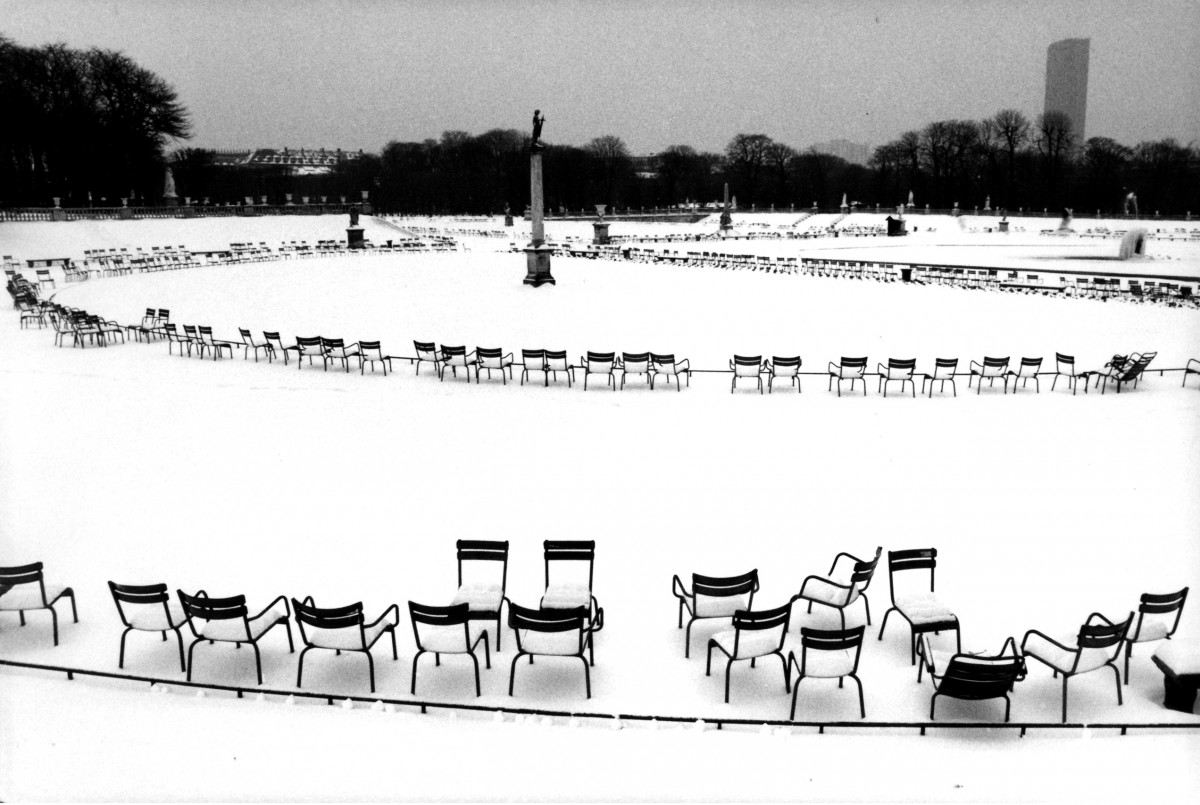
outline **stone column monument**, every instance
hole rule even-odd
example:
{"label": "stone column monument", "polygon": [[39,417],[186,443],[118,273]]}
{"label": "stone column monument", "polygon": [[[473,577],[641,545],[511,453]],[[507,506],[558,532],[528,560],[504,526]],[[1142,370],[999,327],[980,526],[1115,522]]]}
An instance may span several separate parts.
{"label": "stone column monument", "polygon": [[594,231],[593,245],[606,245],[610,243],[609,227],[610,223],[604,220],[605,204],[596,204],[597,220],[592,224]]}
{"label": "stone column monument", "polygon": [[546,284],[557,284],[550,271],[551,250],[544,243],[544,208],[542,162],[542,153],[544,146],[540,139],[545,117],[540,115],[540,110],[535,110],[530,150],[531,204],[532,242],[524,249],[527,259],[527,275],[524,280],[524,284],[536,287]]}
{"label": "stone column monument", "polygon": [[719,221],[719,234],[723,237],[729,234],[732,229],[732,221],[730,211],[730,200],[728,183],[724,184],[724,200],[723,209]]}
{"label": "stone column monument", "polygon": [[359,225],[360,208],[356,205],[351,207],[349,211],[350,225],[346,230],[347,236],[347,247],[350,249],[361,249],[365,248],[363,227]]}

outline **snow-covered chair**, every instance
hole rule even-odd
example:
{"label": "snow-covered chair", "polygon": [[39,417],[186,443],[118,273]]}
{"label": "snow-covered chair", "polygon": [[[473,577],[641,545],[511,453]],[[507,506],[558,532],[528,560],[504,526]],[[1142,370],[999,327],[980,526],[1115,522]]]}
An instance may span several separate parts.
{"label": "snow-covered chair", "polygon": [[261,657],[257,642],[276,625],[282,623],[285,627],[289,643],[289,653],[295,653],[290,626],[290,610],[285,596],[279,596],[260,612],[251,618],[243,595],[220,598],[210,597],[203,589],[192,596],[177,589],[177,594],[195,639],[188,648],[187,679],[190,683],[194,667],[192,657],[195,646],[203,641],[235,643],[238,647],[245,642],[254,648],[258,684],[262,685]]}
{"label": "snow-covered chair", "polygon": [[282,341],[280,334],[276,332],[263,331],[263,335],[266,342],[270,349],[267,354],[269,362],[273,362],[274,357],[282,357],[286,367],[288,360],[288,350],[294,348],[285,348]]}
{"label": "snow-covered chair", "polygon": [[549,375],[552,375],[557,383],[557,373],[561,372],[566,373],[569,389],[574,381],[574,374],[573,367],[569,364],[566,351],[562,350],[557,351],[551,350],[545,350],[545,371],[547,375],[546,385],[548,385]]}
{"label": "snow-covered chair", "polygon": [[477,377],[479,371],[487,371],[491,380],[491,371],[499,371],[503,382],[506,386],[507,380],[512,377],[512,368],[514,361],[513,353],[504,354],[502,348],[489,348],[477,347],[475,351],[478,362],[476,367]]}
{"label": "snow-covered chair", "polygon": [[939,393],[944,392],[945,382],[951,382],[953,395],[957,396],[955,379],[954,378],[958,363],[958,358],[946,359],[936,358],[935,363],[935,369],[932,375],[926,374],[922,375],[922,393],[924,393],[926,383],[929,383],[929,397],[932,397],[934,382],[939,382]]}
{"label": "snow-covered chair", "polygon": [[1055,389],[1058,377],[1067,377],[1068,386],[1074,396],[1078,389],[1077,381],[1082,378],[1085,394],[1088,389],[1088,372],[1080,373],[1076,372],[1074,356],[1056,353],[1056,363],[1055,376],[1052,382],[1052,392]]}
{"label": "snow-covered chair", "polygon": [[284,350],[285,354],[289,351],[294,351],[297,356],[298,371],[302,366],[304,356],[308,358],[311,367],[314,359],[322,359],[323,370],[328,370],[325,358],[324,339],[319,336],[314,337],[297,337],[295,345]]}
{"label": "snow-covered chair", "polygon": [[704,619],[732,618],[735,612],[752,609],[754,595],[759,589],[757,568],[747,573],[731,577],[712,577],[693,573],[691,591],[685,589],[679,575],[674,575],[672,583],[672,593],[678,599],[679,617],[678,628],[683,628],[683,613],[686,608],[689,617],[685,632],[685,658],[690,656],[690,630],[696,621]]}
{"label": "snow-covered chair", "polygon": [[539,372],[543,374],[544,385],[548,385],[548,381],[546,363],[546,350],[542,349],[531,350],[527,349],[522,349],[522,374],[520,380],[521,385],[523,385],[530,372]]}
{"label": "snow-covered chair", "polygon": [[509,541],[469,540],[458,540],[456,544],[457,554],[458,588],[451,605],[466,604],[469,608],[469,620],[494,620],[496,624],[495,645],[498,652],[501,648],[502,627],[501,614],[503,606],[508,600],[506,594],[507,566],[509,549]]}
{"label": "snow-covered chair", "polygon": [[359,346],[356,342],[347,346],[342,338],[327,338],[321,337],[321,343],[323,364],[326,372],[329,365],[337,361],[341,361],[345,373],[348,373],[350,358],[359,356]]}
{"label": "snow-covered chair", "polygon": [[1020,380],[1022,388],[1026,386],[1028,379],[1035,379],[1035,390],[1040,394],[1040,383],[1038,379],[1038,375],[1043,361],[1042,357],[1032,358],[1022,357],[1020,364],[1017,370],[1008,372],[1007,377],[1013,381],[1014,395],[1017,388],[1017,381]]}
{"label": "snow-covered chair", "polygon": [[800,356],[784,357],[774,356],[766,365],[766,369],[769,375],[768,380],[768,394],[772,393],[774,378],[786,378],[797,387],[797,391],[801,394],[800,373],[802,361]]}
{"label": "snow-covered chair", "polygon": [[1137,353],[1127,356],[1114,356],[1113,360],[1106,364],[1104,371],[1094,373],[1098,385],[1102,383],[1101,387],[1102,395],[1106,392],[1108,380],[1112,380],[1116,385],[1118,395],[1123,385],[1132,384],[1136,388],[1138,381],[1151,361],[1156,357],[1157,352],[1149,352],[1144,354]]}
{"label": "snow-covered chair", "polygon": [[440,666],[442,654],[464,654],[469,656],[473,663],[477,698],[481,695],[480,676],[478,661],[475,651],[481,641],[484,646],[486,667],[490,670],[490,651],[487,633],[485,629],[471,642],[469,622],[471,618],[468,605],[464,603],[443,607],[422,605],[409,601],[409,609],[417,650],[413,660],[410,693],[415,696],[419,658],[426,653],[434,653],[436,665]]}
{"label": "snow-covered chair", "polygon": [[877,392],[881,389],[885,398],[887,394],[887,384],[891,382],[901,382],[901,392],[906,382],[912,387],[912,396],[915,397],[915,384],[913,377],[916,361],[915,359],[899,359],[889,358],[886,368],[883,364],[877,364],[878,374],[878,385]]}
{"label": "snow-covered chair", "polygon": [[580,362],[585,374],[584,386],[586,391],[589,376],[594,374],[604,376],[608,385],[612,386],[613,390],[617,389],[614,372],[616,366],[615,353],[611,352],[605,353],[588,351],[585,358],[581,358]]}
{"label": "snow-covered chair", "polygon": [[749,660],[754,668],[757,658],[775,655],[780,659],[785,680],[785,692],[791,691],[787,661],[782,652],[789,625],[791,602],[780,607],[758,611],[742,610],[735,612],[732,618],[732,628],[717,633],[708,641],[706,671],[706,676],[710,676],[713,649],[719,650],[728,657],[725,673],[725,703],[729,703],[731,668],[734,662]]}
{"label": "snow-covered chair", "polygon": [[794,666],[798,673],[793,685],[790,719],[795,720],[797,697],[801,681],[806,678],[837,678],[841,688],[846,677],[852,678],[858,685],[860,712],[860,717],[865,719],[865,707],[862,682],[856,675],[865,631],[864,625],[847,630],[823,630],[801,627],[801,655],[798,663],[794,652],[789,652],[787,663],[788,674]]}
{"label": "snow-covered chair", "polygon": [[73,622],[78,623],[75,595],[71,587],[45,584],[43,563],[36,562],[27,565],[7,567],[0,567],[0,611],[18,612],[21,627],[26,625],[25,613],[38,610],[48,610],[52,617],[53,637],[54,645],[58,646],[58,617],[54,605],[60,598],[67,597],[71,599]]}
{"label": "snow-covered chair", "polygon": [[637,353],[623,352],[618,365],[622,372],[620,387],[622,391],[626,381],[632,375],[640,375],[644,378],[647,385],[652,385],[652,378],[649,352]]}
{"label": "snow-covered chair", "polygon": [[762,356],[745,356],[735,355],[729,364],[733,376],[731,386],[731,393],[735,392],[738,378],[752,378],[756,380],[760,396],[763,392],[762,373],[767,371],[767,364],[762,360]]}
{"label": "snow-covered chair", "polygon": [[866,593],[882,553],[882,547],[878,547],[872,560],[863,560],[844,552],[837,554],[827,577],[812,575],[806,577],[799,592],[791,601],[802,600],[807,601],[809,614],[814,603],[837,609],[840,618],[842,631],[846,629],[845,610],[861,598],[864,604],[867,625],[871,624],[869,603]]}
{"label": "snow-covered chair", "polygon": [[166,583],[147,585],[124,585],[109,580],[108,584],[122,623],[126,627],[120,638],[119,668],[123,668],[126,639],[129,633],[134,630],[160,633],[165,641],[168,630],[176,634],[181,671],[186,671],[183,643],[181,631],[188,618],[178,603],[171,602]]}
{"label": "snow-covered chair", "polygon": [[996,358],[985,356],[982,364],[971,360],[970,365],[969,388],[976,378],[980,381],[976,385],[977,394],[979,394],[983,379],[989,379],[989,388],[993,385],[995,379],[1002,379],[1005,385],[1005,394],[1007,390],[1007,377],[1009,370],[1010,357]]}
{"label": "snow-covered chair", "polygon": [[476,380],[478,384],[478,359],[475,352],[467,353],[464,346],[443,346],[441,348],[442,355],[441,359],[442,363],[439,375],[440,380],[444,380],[444,373],[447,368],[451,369],[453,377],[457,377],[457,368],[463,368],[469,384],[471,369],[476,368]]}
{"label": "snow-covered chair", "polygon": [[362,602],[357,602],[347,606],[332,608],[318,608],[312,596],[308,596],[302,601],[292,597],[291,604],[304,646],[298,659],[297,688],[302,687],[303,664],[306,653],[314,648],[319,649],[334,650],[339,656],[342,651],[364,653],[368,661],[370,692],[375,692],[374,664],[370,649],[385,634],[390,634],[394,660],[398,659],[395,631],[399,618],[399,610],[395,604],[388,606],[380,616],[371,623],[366,623]]}
{"label": "snow-covered chair", "polygon": [[674,354],[664,354],[650,353],[651,365],[651,373],[650,377],[651,387],[653,389],[658,377],[665,377],[668,385],[673,377],[675,380],[677,391],[680,391],[679,376],[686,374],[688,386],[690,387],[690,362],[686,359],[676,360]]}
{"label": "snow-covered chair", "polygon": [[272,345],[266,342],[262,343],[255,342],[250,330],[239,327],[239,333],[242,339],[242,343],[244,350],[244,360],[248,359],[251,349],[255,355],[255,361],[258,362],[258,355],[261,350],[270,361],[273,357],[274,349]]}
{"label": "snow-covered chair", "polygon": [[928,671],[935,690],[931,698],[930,719],[934,720],[937,696],[945,696],[966,700],[980,700],[1003,698],[1006,703],[1004,722],[1009,722],[1011,703],[1009,696],[1016,682],[1025,678],[1026,670],[1025,661],[1017,650],[1013,637],[1007,638],[999,653],[994,655],[962,653],[960,649],[951,653],[934,649],[929,634],[921,634],[919,645],[922,667]]}
{"label": "snow-covered chair", "polygon": [[510,671],[509,696],[513,695],[517,662],[524,656],[528,656],[532,665],[534,656],[578,657],[584,666],[586,694],[590,700],[590,677],[589,660],[583,653],[586,646],[591,652],[591,645],[596,628],[587,608],[581,606],[568,609],[532,609],[510,603],[508,624],[516,635],[517,649]]}
{"label": "snow-covered chair", "polygon": [[863,384],[863,392],[866,397],[865,371],[868,360],[866,357],[859,358],[843,357],[838,365],[832,362],[828,363],[829,384],[827,390],[832,390],[833,380],[837,379],[837,389],[839,398],[841,391],[841,385],[844,380],[848,380],[852,383],[850,390],[853,391],[855,382],[860,380]]}
{"label": "snow-covered chair", "polygon": [[1133,644],[1169,639],[1173,636],[1177,629],[1189,588],[1185,587],[1178,592],[1166,594],[1141,594],[1137,617],[1126,637],[1124,681],[1128,686],[1130,677],[1129,664]]}
{"label": "snow-covered chair", "polygon": [[233,342],[215,339],[213,333],[213,328],[210,326],[198,326],[199,341],[201,350],[208,350],[213,356],[214,361],[220,355],[222,350],[227,350],[230,358],[232,360],[233,348]]}
{"label": "snow-covered chair", "polygon": [[382,354],[381,341],[359,341],[357,355],[360,365],[360,375],[365,374],[365,365],[371,364],[373,373],[376,362],[382,366],[385,378],[391,366],[393,356]]}
{"label": "snow-covered chair", "polygon": [[[604,611],[593,594],[595,541],[555,540],[544,540],[545,591],[539,603],[541,609],[561,609],[566,610],[581,607],[585,609],[588,633],[601,631],[604,623]],[[589,638],[589,657],[594,665],[594,646]]]}
{"label": "snow-covered chair", "polygon": [[1034,658],[1051,668],[1056,676],[1061,673],[1063,681],[1062,720],[1066,724],[1068,699],[1067,685],[1069,678],[1108,666],[1114,671],[1119,705],[1123,704],[1120,674],[1116,661],[1133,619],[1131,612],[1123,622],[1114,623],[1099,613],[1092,613],[1080,628],[1075,647],[1069,647],[1036,630],[1029,630],[1022,640],[1021,651],[1024,656]]}
{"label": "snow-covered chair", "polygon": [[[895,610],[910,625],[910,664],[916,664],[916,649],[919,636],[926,633],[946,631],[959,631],[958,619],[952,611],[937,599],[934,593],[937,549],[931,548],[896,551],[889,551],[888,564],[891,604],[882,621],[878,639],[882,641],[889,615]],[[911,580],[914,571],[928,570],[928,589],[914,589]],[[907,584],[901,585],[898,574],[904,574]]]}
{"label": "snow-covered chair", "polygon": [[420,365],[424,362],[433,364],[435,370],[440,378],[441,372],[441,358],[434,342],[421,342],[413,340],[416,356],[415,362],[416,370],[415,374],[419,375]]}

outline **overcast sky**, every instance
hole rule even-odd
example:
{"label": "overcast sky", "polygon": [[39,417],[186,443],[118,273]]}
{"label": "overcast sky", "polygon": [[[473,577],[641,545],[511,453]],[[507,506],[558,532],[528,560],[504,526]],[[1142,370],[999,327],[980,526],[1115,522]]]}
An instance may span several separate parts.
{"label": "overcast sky", "polygon": [[677,142],[719,152],[735,133],[764,133],[798,148],[839,137],[876,146],[935,119],[984,117],[1011,106],[1034,118],[1043,108],[1046,47],[1068,36],[1092,38],[1086,134],[1110,136],[1128,145],[1169,136],[1200,143],[1200,3],[1195,0],[1047,0],[1043,2],[827,0],[513,2],[202,0],[0,0],[0,32],[23,45],[56,42],[121,50],[171,83],[192,115],[196,147],[338,147],[379,151],[387,141],[435,138],[447,129],[527,128],[535,106],[546,114],[545,141],[580,145],[596,135],[616,134],[637,154],[653,153]]}

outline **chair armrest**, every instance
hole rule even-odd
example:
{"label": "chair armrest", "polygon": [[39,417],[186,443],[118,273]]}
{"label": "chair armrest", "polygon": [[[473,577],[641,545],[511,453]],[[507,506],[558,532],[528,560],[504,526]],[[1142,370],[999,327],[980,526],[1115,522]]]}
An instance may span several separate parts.
{"label": "chair armrest", "polygon": [[1026,652],[1026,644],[1029,636],[1036,635],[1067,652],[1077,653],[1079,651],[1078,647],[1069,647],[1054,639],[1039,630],[1032,629],[1027,631],[1022,640],[1020,648],[1022,655]]}
{"label": "chair armrest", "polygon": [[1190,359],[1185,368],[1185,373],[1200,373],[1200,360],[1194,359]]}
{"label": "chair armrest", "polygon": [[677,574],[673,576],[672,585],[672,593],[673,595],[686,603],[686,600],[693,597],[694,593],[688,593],[683,587],[681,580]]}
{"label": "chair armrest", "polygon": [[807,598],[803,593],[809,581],[814,580],[830,586],[846,590],[850,590],[853,585],[842,585],[827,578],[816,575],[811,575],[805,578],[801,586],[801,590],[795,598],[801,598],[805,600],[815,600]]}
{"label": "chair armrest", "polygon": [[847,558],[857,563],[860,563],[864,561],[846,552],[840,552],[835,558],[835,559],[828,574],[832,575],[835,571],[839,561],[843,558]]}
{"label": "chair armrest", "polygon": [[372,628],[377,625],[387,617],[389,613],[394,613],[393,626],[398,626],[400,616],[398,607],[395,603],[386,608],[384,611],[374,622],[367,624],[365,628]]}
{"label": "chair armrest", "polygon": [[284,596],[281,595],[272,601],[260,612],[251,618],[251,620],[256,619],[264,615],[274,607],[276,603],[282,602],[288,617],[292,616],[291,615],[290,605]]}
{"label": "chair armrest", "polygon": [[886,375],[887,371],[883,364],[879,363],[877,366],[877,370],[878,374],[882,375]]}
{"label": "chair armrest", "polygon": [[506,360],[510,366],[514,361],[514,357],[512,352],[511,352],[501,358],[502,366]]}
{"label": "chair armrest", "polygon": [[306,605],[315,607],[315,601],[313,595],[309,595],[304,598],[302,602]]}
{"label": "chair armrest", "polygon": [[683,372],[687,372],[690,373],[690,364],[689,359],[685,359],[676,362],[674,366],[675,374],[679,374]]}
{"label": "chair armrest", "polygon": [[840,367],[829,361],[828,366],[828,373],[836,375],[840,372]]}
{"label": "chair armrest", "polygon": [[981,373],[983,369],[982,365],[972,360],[970,363],[970,370],[972,374]]}
{"label": "chair armrest", "polygon": [[1094,612],[1090,614],[1085,622],[1085,625],[1092,625],[1093,619],[1098,619],[1106,625],[1113,625],[1112,621],[1099,612]]}

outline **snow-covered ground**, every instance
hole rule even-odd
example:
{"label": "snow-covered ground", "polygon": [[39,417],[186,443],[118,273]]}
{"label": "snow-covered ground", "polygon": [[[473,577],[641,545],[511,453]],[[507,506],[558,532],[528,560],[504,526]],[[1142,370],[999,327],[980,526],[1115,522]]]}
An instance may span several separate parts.
{"label": "snow-covered ground", "polygon": [[[916,683],[903,623],[893,616],[882,641],[874,639],[889,598],[886,551],[938,547],[938,593],[960,617],[964,649],[990,650],[1033,627],[1067,639],[1091,611],[1123,618],[1142,594],[1194,586],[1199,573],[1200,394],[1176,373],[1152,374],[1132,394],[1081,394],[992,390],[919,397],[827,393],[823,377],[804,377],[804,393],[728,393],[728,374],[697,374],[683,392],[466,382],[413,374],[403,361],[390,376],[168,356],[165,342],[83,350],[53,347],[51,330],[18,330],[16,312],[0,315],[0,565],[45,561],[48,579],[75,587],[82,622],[61,621],[62,646],[52,648],[45,616],[0,616],[0,657],[115,671],[120,625],[105,580],[247,594],[253,608],[282,593],[329,606],[363,600],[370,616],[394,602],[447,603],[454,592],[456,538],[509,539],[509,598],[534,606],[542,589],[542,539],[596,539],[596,590],[608,622],[597,638],[592,700],[585,700],[578,663],[522,665],[513,699],[506,695],[514,642],[510,631],[484,680],[481,703],[598,712],[783,720],[790,704],[776,662],[734,668],[731,704],[722,703],[722,673],[704,677],[704,645],[716,628],[698,624],[685,661],[670,577],[760,570],[759,606],[781,605],[842,549],[863,556],[884,547],[860,669],[869,721],[927,721],[930,686]],[[136,684],[0,669],[0,790],[6,800],[59,798],[526,799],[1130,800],[1197,789],[1197,730],[1117,735],[1114,730],[953,732],[793,730],[790,737],[743,732],[498,723],[487,716],[390,714],[176,690],[156,696]],[[149,305],[232,339],[237,327],[380,341],[388,353],[410,355],[412,339],[520,349],[673,351],[700,369],[724,369],[732,354],[801,354],[809,372],[842,355],[916,357],[921,371],[937,357],[1027,356],[1074,352],[1081,368],[1097,368],[1115,352],[1158,350],[1153,368],[1176,368],[1200,354],[1200,314],[1193,310],[658,265],[555,258],[556,287],[524,288],[524,256],[491,252],[480,237],[466,253],[325,258],[129,276],[59,287],[58,301],[133,323]],[[1136,649],[1121,708],[1106,670],[1071,682],[1071,722],[1196,723],[1198,718],[1165,710],[1152,645]],[[127,222],[130,246],[269,240],[261,220]],[[367,694],[362,657],[308,654],[304,687],[338,696]],[[94,246],[55,225],[0,225],[0,250],[23,258]],[[1013,696],[1013,721],[1058,722],[1061,686],[1034,662]],[[195,679],[254,687],[251,655],[220,646],[196,648]],[[854,687],[806,680],[797,718],[855,720]],[[469,664],[421,665],[420,698],[472,704]],[[126,672],[179,680],[175,647],[137,633],[128,640]],[[404,611],[398,663],[376,651],[379,695],[407,699],[414,644]],[[267,688],[290,690],[297,663],[278,632],[261,644]],[[938,721],[1000,720],[1001,704],[944,701]],[[1178,639],[1200,640],[1195,611],[1185,610]],[[792,628],[830,620],[795,607]],[[337,238],[321,229],[278,239]]]}

